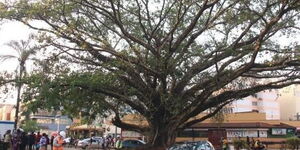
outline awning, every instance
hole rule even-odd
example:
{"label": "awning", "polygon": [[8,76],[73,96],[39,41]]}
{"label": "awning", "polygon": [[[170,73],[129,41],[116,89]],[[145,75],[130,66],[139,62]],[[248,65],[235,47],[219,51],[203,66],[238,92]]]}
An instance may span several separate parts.
{"label": "awning", "polygon": [[100,131],[104,131],[103,127],[101,126],[89,125],[85,124],[83,125],[82,125],[70,127],[70,130],[74,130],[72,131],[77,130],[87,130],[96,131],[94,130]]}

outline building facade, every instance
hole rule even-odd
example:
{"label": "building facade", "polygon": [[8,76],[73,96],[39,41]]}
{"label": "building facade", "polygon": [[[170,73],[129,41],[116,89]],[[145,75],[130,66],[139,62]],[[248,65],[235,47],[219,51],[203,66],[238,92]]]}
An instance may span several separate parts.
{"label": "building facade", "polygon": [[251,96],[246,97],[240,100],[239,100],[232,102],[229,107],[231,107],[233,113],[244,112],[254,112],[265,113],[266,115],[266,119],[269,120],[279,120],[280,118],[280,105],[279,100],[278,100],[280,95],[278,90],[265,90],[267,91],[262,91]]}
{"label": "building facade", "polygon": [[111,120],[112,120],[114,116],[110,115],[112,116],[108,116],[107,118],[104,118],[102,126],[104,130],[104,136],[108,136],[115,137],[121,135],[121,128],[117,127],[116,126],[112,124]]}
{"label": "building facade", "polygon": [[280,95],[279,100],[280,106],[281,120],[300,120],[300,85],[293,85],[280,89]]}
{"label": "building facade", "polygon": [[72,120],[66,116],[65,115],[61,115],[61,113],[57,112],[50,112],[41,110],[37,113],[35,113],[30,115],[30,119],[35,120],[40,128],[41,130],[41,132],[49,133],[49,134],[56,131],[64,131],[72,124]]}
{"label": "building facade", "polygon": [[10,104],[0,104],[0,120],[7,121],[16,121],[14,120],[15,114],[15,109],[14,105]]}

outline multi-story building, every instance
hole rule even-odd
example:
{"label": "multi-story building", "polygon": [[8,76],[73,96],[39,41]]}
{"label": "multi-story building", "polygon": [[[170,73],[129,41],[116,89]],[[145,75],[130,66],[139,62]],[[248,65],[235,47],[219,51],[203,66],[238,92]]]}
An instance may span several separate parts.
{"label": "multi-story building", "polygon": [[67,127],[71,125],[72,124],[72,120],[66,116],[62,115],[58,112],[51,112],[40,110],[39,109],[38,113],[31,114],[30,117],[31,119],[36,121],[38,125],[41,129],[41,132],[50,133],[56,131],[61,131],[61,130],[65,131]]}
{"label": "multi-story building", "polygon": [[0,120],[10,121],[14,121],[15,113],[15,109],[14,105],[10,104],[0,104]]}
{"label": "multi-story building", "polygon": [[281,115],[281,120],[296,120],[300,121],[300,85],[292,85],[287,87],[286,87],[279,90],[280,92],[279,102],[281,107],[280,108],[280,113],[281,111],[280,117]]}
{"label": "multi-story building", "polygon": [[246,97],[240,100],[235,101],[228,107],[231,107],[233,113],[240,112],[255,112],[266,113],[266,119],[269,120],[279,120],[280,118],[280,105],[278,100],[279,96],[279,94],[278,90],[265,90],[267,91],[262,91],[251,96]]}

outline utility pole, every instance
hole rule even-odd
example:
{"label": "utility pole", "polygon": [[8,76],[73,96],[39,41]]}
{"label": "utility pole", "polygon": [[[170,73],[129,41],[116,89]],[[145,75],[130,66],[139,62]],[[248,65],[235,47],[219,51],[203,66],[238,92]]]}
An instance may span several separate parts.
{"label": "utility pole", "polygon": [[60,115],[56,115],[55,117],[57,121],[57,131],[59,134],[60,128]]}

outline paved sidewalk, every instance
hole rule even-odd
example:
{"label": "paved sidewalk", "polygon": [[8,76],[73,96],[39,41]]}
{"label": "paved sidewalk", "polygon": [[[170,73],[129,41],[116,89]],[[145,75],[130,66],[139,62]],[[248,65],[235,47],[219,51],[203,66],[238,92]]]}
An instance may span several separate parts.
{"label": "paved sidewalk", "polygon": [[[64,150],[81,150],[81,148],[69,147],[64,147]],[[103,150],[105,149],[99,148],[88,148],[85,150]],[[108,149],[108,148],[104,150],[115,150],[115,148],[110,148]],[[48,147],[48,150],[50,150],[50,147]]]}

